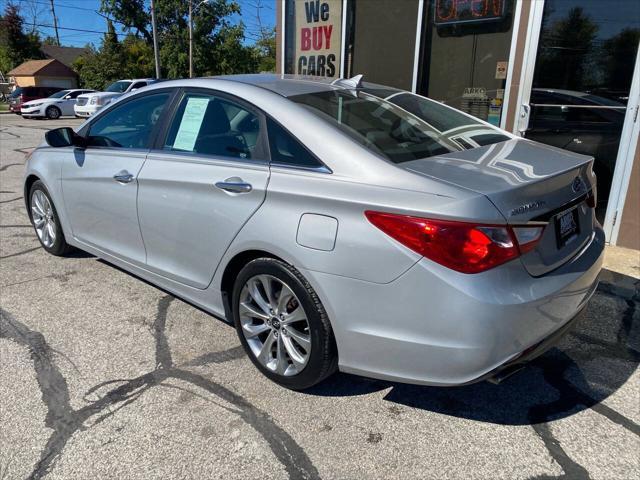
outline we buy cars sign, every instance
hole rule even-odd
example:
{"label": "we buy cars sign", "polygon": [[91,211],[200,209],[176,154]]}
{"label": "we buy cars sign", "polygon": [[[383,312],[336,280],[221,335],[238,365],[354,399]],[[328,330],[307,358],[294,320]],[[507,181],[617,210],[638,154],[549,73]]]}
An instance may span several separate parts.
{"label": "we buy cars sign", "polygon": [[341,54],[342,0],[306,0],[295,2],[296,32],[296,74],[331,78],[335,78],[339,75]]}

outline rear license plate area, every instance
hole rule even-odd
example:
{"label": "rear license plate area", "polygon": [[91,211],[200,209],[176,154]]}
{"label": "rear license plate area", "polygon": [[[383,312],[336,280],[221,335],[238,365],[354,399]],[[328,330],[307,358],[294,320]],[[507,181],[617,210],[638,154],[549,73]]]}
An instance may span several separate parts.
{"label": "rear license plate area", "polygon": [[579,229],[578,206],[574,206],[574,207],[559,214],[555,218],[555,226],[557,246],[559,250],[577,238],[579,234]]}

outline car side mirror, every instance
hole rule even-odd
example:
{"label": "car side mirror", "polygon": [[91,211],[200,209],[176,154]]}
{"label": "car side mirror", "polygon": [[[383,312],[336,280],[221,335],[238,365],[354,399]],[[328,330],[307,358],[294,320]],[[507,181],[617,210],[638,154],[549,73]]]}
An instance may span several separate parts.
{"label": "car side mirror", "polygon": [[72,128],[66,127],[51,130],[45,133],[45,140],[48,145],[52,147],[63,147],[76,146],[82,148],[86,148],[86,143],[83,137],[76,134]]}
{"label": "car side mirror", "polygon": [[137,88],[133,88],[129,91],[132,92],[133,92],[139,89]]}

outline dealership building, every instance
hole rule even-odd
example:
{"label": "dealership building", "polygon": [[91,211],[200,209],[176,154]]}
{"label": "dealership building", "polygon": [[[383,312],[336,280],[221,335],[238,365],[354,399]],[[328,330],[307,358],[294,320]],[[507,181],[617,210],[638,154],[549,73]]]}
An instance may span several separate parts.
{"label": "dealership building", "polygon": [[636,0],[277,0],[277,73],[312,75],[337,79],[362,74],[365,81],[401,88],[445,103],[518,135],[551,145],[595,157],[594,169],[598,177],[599,198],[596,213],[611,244],[640,249],[640,149],[638,142],[640,90],[640,3]]}

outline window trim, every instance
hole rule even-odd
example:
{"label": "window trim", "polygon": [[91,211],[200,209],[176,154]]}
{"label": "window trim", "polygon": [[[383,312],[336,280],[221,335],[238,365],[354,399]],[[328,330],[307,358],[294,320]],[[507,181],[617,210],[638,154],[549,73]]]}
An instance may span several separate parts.
{"label": "window trim", "polygon": [[[317,161],[318,165],[313,167],[276,162],[270,158],[270,166],[278,168],[291,169],[328,174],[332,174],[333,170],[329,167],[312,151],[274,117],[265,113],[266,117],[277,125],[306,150],[309,155]],[[269,140],[268,129],[267,130],[267,140],[269,151],[269,155],[271,158],[271,144]]]}
{"label": "window trim", "polygon": [[[265,114],[261,109],[237,96],[215,89],[203,87],[179,87],[175,95],[172,99],[172,103],[166,112],[162,121],[157,135],[151,149],[154,153],[161,154],[161,153],[208,160],[217,160],[225,162],[231,162],[248,165],[271,165],[270,151],[269,147]],[[237,104],[243,108],[258,117],[260,124],[260,132],[256,146],[259,142],[261,148],[264,153],[264,158],[256,159],[244,159],[236,157],[221,155],[216,155],[193,152],[171,150],[167,150],[163,148],[167,139],[170,128],[175,118],[181,103],[185,96],[191,94],[196,94],[213,96]]]}
{"label": "window trim", "polygon": [[[169,94],[165,104],[165,111],[170,108],[175,99],[175,96],[178,89],[175,87],[167,87],[169,88],[156,89],[135,94],[124,100],[115,102],[108,105],[102,109],[81,128],[77,133],[84,138],[88,140],[90,131],[94,124],[101,118],[109,112],[119,107],[147,96],[158,94]],[[98,146],[88,145],[85,149],[99,149],[101,150],[110,149],[118,151],[148,151],[152,149],[156,142],[160,127],[164,122],[163,118],[165,114],[161,114],[161,120],[155,124],[151,132],[147,146],[148,147],[142,148],[110,147],[106,146]]]}

